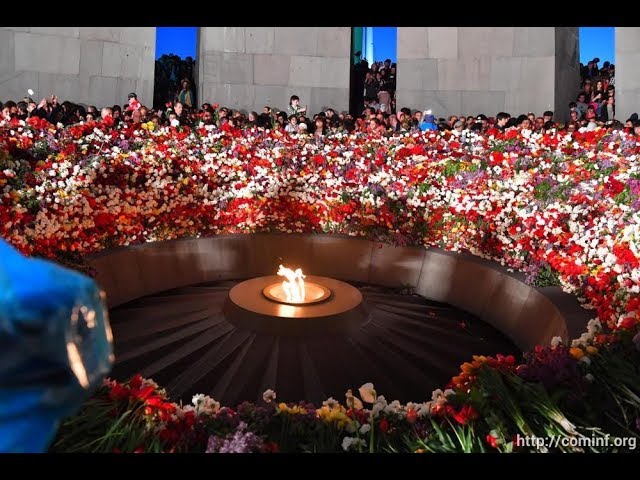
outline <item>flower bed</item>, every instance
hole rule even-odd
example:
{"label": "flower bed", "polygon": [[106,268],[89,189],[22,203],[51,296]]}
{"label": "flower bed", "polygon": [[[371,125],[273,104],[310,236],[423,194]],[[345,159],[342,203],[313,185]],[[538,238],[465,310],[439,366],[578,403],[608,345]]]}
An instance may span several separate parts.
{"label": "flower bed", "polygon": [[[302,423],[287,420],[288,437],[277,437],[280,450],[299,428],[311,449],[379,449],[390,430],[412,436],[413,443],[386,442],[395,449],[486,448],[512,449],[512,435],[551,434],[543,422],[531,423],[526,416],[542,405],[555,405],[550,418],[570,418],[555,423],[568,437],[586,433],[577,426],[594,426],[617,435],[638,435],[639,390],[637,353],[632,339],[637,331],[640,308],[640,173],[639,146],[634,136],[601,130],[574,134],[539,135],[514,131],[462,138],[436,132],[380,137],[340,134],[318,139],[258,131],[165,128],[157,130],[150,124],[116,130],[93,122],[60,130],[38,119],[0,124],[0,234],[25,253],[47,257],[82,267],[83,256],[114,246],[223,233],[288,232],[342,233],[400,244],[463,250],[528,273],[529,281],[540,286],[559,283],[564,290],[574,293],[598,320],[572,347],[540,347],[521,364],[513,359],[477,359],[452,381],[454,395],[437,397],[434,404],[392,407],[393,416],[375,422],[378,399],[371,410],[358,410],[352,396],[347,409],[331,402],[325,415],[345,422],[326,421],[324,410],[308,406],[248,407],[250,416],[223,408],[205,419],[174,404],[166,415],[188,423],[166,438],[143,439],[133,448],[188,449],[232,450],[236,444],[261,444],[254,449],[273,449],[273,419],[299,415]],[[585,412],[567,399],[597,393],[603,398],[627,400],[614,412]],[[614,363],[628,391],[603,393],[599,382],[610,382]],[[139,417],[159,428],[169,422],[143,407]],[[112,405],[119,419],[118,396],[108,401],[97,394],[92,412]],[[186,432],[201,432],[200,442],[188,443]],[[560,380],[549,382],[544,369],[564,375]],[[126,405],[147,405],[135,392]],[[500,416],[497,407],[513,406],[506,414],[513,422]],[[445,439],[471,439],[464,448]],[[361,433],[339,434],[338,424]],[[166,399],[153,389],[155,401],[167,406]],[[222,415],[235,419],[223,425]],[[136,392],[138,386],[118,386]],[[268,419],[256,423],[251,415]],[[438,448],[428,443],[439,437]],[[495,402],[508,396],[513,402]],[[206,435],[218,432],[211,442]]]}

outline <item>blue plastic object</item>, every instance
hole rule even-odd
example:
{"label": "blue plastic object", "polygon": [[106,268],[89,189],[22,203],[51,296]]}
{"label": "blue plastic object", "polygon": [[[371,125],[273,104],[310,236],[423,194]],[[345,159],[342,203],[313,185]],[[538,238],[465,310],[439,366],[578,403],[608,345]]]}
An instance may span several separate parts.
{"label": "blue plastic object", "polygon": [[109,373],[113,363],[112,338],[104,295],[93,280],[81,274],[45,260],[26,257],[0,239],[0,452],[46,452],[61,420],[73,414]]}

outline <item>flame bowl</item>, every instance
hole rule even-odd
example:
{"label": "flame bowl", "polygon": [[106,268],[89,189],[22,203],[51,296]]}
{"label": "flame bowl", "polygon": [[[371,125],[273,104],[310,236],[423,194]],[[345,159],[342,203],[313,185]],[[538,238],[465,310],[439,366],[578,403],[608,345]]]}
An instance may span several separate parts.
{"label": "flame bowl", "polygon": [[364,307],[362,293],[355,287],[349,284],[335,279],[310,275],[305,279],[306,301],[302,303],[287,302],[282,286],[282,277],[273,275],[249,279],[234,286],[229,292],[224,304],[223,311],[226,320],[242,329],[279,335],[312,335],[338,333],[357,329],[369,320],[368,310]]}
{"label": "flame bowl", "polygon": [[270,285],[264,288],[262,292],[265,297],[270,300],[279,303],[291,305],[308,305],[322,302],[330,298],[331,294],[331,290],[323,285],[306,281],[305,284],[305,300],[301,302],[289,301],[286,300],[286,294],[283,288],[282,282]]}

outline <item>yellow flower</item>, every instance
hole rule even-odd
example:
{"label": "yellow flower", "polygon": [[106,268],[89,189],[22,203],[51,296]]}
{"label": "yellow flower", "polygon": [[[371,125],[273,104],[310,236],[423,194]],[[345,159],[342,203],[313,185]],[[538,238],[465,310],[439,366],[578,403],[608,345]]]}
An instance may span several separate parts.
{"label": "yellow flower", "polygon": [[587,353],[591,355],[594,355],[598,353],[598,348],[597,348],[593,346],[587,346],[586,349]]}
{"label": "yellow flower", "polygon": [[278,406],[279,411],[293,415],[305,415],[307,414],[307,410],[296,405],[292,407],[290,407],[284,403],[282,401]]}
{"label": "yellow flower", "polygon": [[343,429],[347,427],[352,421],[346,414],[346,412],[343,406],[339,406],[335,408],[331,408],[326,405],[316,410],[317,417],[326,423],[333,423],[339,429]]}
{"label": "yellow flower", "polygon": [[584,355],[584,353],[582,349],[576,347],[572,347],[569,351],[570,355],[577,360],[580,360]]}

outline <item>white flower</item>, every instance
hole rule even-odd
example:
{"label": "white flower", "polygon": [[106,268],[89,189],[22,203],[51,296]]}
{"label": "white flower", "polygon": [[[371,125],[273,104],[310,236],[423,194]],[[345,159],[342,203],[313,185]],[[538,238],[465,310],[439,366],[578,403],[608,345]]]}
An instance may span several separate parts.
{"label": "white flower", "polygon": [[192,403],[194,404],[195,408],[198,413],[216,413],[220,408],[220,403],[210,397],[206,395],[201,394],[197,394],[192,397]]}
{"label": "white flower", "polygon": [[359,392],[361,397],[364,402],[370,403],[374,403],[377,397],[376,392],[372,383],[366,383],[359,388]]}
{"label": "white flower", "polygon": [[270,403],[276,399],[276,392],[271,389],[267,389],[263,394],[263,399],[266,403]]}
{"label": "white flower", "polygon": [[360,434],[364,435],[365,434],[369,432],[371,428],[370,424],[366,423],[361,426],[359,430]]}
{"label": "white flower", "polygon": [[554,336],[551,341],[551,346],[555,348],[556,347],[562,344],[562,338],[559,336]]}
{"label": "white flower", "polygon": [[345,437],[343,440],[342,444],[342,448],[346,451],[350,450],[352,446],[353,447],[364,446],[367,444],[364,441],[355,437]]}

